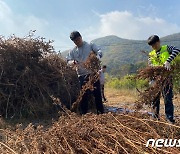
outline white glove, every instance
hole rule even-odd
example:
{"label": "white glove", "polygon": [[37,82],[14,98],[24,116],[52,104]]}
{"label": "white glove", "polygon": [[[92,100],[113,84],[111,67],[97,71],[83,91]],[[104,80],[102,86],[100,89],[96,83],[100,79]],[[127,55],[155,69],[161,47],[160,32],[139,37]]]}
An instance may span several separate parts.
{"label": "white glove", "polygon": [[155,81],[153,80],[152,79],[149,83],[150,87],[154,86],[155,85]]}
{"label": "white glove", "polygon": [[95,56],[99,59],[100,59],[100,56],[99,55]]}
{"label": "white glove", "polygon": [[100,58],[104,57],[103,56],[102,51],[100,49],[97,54],[99,57]]}
{"label": "white glove", "polygon": [[169,62],[166,61],[164,64],[164,66],[167,70],[171,70],[171,66]]}

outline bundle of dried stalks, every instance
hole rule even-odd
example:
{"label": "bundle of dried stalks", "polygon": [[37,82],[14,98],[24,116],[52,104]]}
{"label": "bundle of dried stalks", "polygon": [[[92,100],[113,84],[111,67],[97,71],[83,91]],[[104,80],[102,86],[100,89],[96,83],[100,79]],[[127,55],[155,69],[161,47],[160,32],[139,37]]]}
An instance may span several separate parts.
{"label": "bundle of dried stalks", "polygon": [[[88,82],[84,85],[83,86],[76,101],[73,104],[71,110],[73,111],[77,111],[80,104],[83,96],[88,89],[93,90],[94,88],[93,86],[95,82],[97,82],[99,79],[100,62],[101,61],[97,58],[95,53],[93,52],[91,52],[89,56],[85,62],[83,63],[85,64],[83,64],[86,69],[90,70],[91,73],[90,73]],[[92,103],[92,101],[90,100],[88,101]],[[91,104],[90,106],[92,106]]]}
{"label": "bundle of dried stalks", "polygon": [[87,154],[91,153],[96,154],[100,154],[105,153],[110,154],[123,153],[131,153],[136,154],[143,153],[162,154],[166,153],[173,154],[180,153],[180,149],[177,147],[164,147],[158,148],[150,146],[146,147],[148,139],[180,139],[180,125],[172,125],[167,123],[163,121],[151,121],[146,115],[128,114],[113,114],[109,113],[107,114],[98,115],[92,114],[87,114],[83,116],[79,116],[75,114],[71,114],[68,116],[63,116],[49,128],[44,128],[41,126],[35,127],[31,124],[24,129],[18,128],[14,130],[7,129],[1,130],[1,134],[2,138],[0,142],[0,153],[40,153],[77,154],[75,153]]}
{"label": "bundle of dried stalks", "polygon": [[98,72],[99,71],[101,67],[100,62],[101,64],[100,60],[99,60],[94,52],[91,52],[89,56],[85,62],[84,64],[86,69],[87,68],[89,70],[90,70],[94,73]]}
{"label": "bundle of dried stalks", "polygon": [[152,104],[157,97],[157,96],[162,90],[165,87],[169,84],[171,86],[173,86],[171,81],[172,79],[176,80],[177,84],[179,84],[180,78],[180,64],[179,62],[175,64],[174,64],[171,70],[169,71],[167,71],[164,67],[160,66],[154,67],[147,67],[143,69],[141,69],[138,73],[135,78],[138,79],[146,79],[149,81],[153,80],[154,82],[155,83],[151,85],[153,86],[150,86],[142,92],[139,91],[139,98],[135,103],[135,105],[136,109],[140,109],[144,106],[142,105],[145,104],[149,106],[152,106]]}
{"label": "bundle of dried stalks", "polygon": [[51,45],[51,41],[45,42],[43,38],[35,38],[31,35],[24,38],[18,38],[13,36],[7,39],[1,37],[0,40],[0,105],[0,115],[1,115],[7,118],[10,117],[40,117],[44,115],[54,113],[53,101],[52,96],[60,99],[61,103],[65,104],[69,108],[76,98],[78,94],[80,89],[78,79],[75,71],[68,67],[66,62],[56,53]]}

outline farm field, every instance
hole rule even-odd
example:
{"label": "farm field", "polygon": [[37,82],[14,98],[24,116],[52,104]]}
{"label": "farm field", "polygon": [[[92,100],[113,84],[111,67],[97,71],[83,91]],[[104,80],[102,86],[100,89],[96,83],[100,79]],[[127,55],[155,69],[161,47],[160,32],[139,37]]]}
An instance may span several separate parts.
{"label": "farm field", "polygon": [[[111,88],[105,88],[105,94],[107,98],[108,102],[105,104],[108,106],[118,107],[122,108],[133,109],[134,107],[134,103],[137,98],[138,100],[138,95],[139,93],[135,90],[119,90]],[[180,117],[180,94],[175,94],[174,97],[174,103],[175,117]],[[161,103],[160,112],[163,117],[164,115],[164,101],[162,97],[161,99]],[[144,108],[142,110],[151,112],[151,108],[150,110],[147,106],[144,106]]]}
{"label": "farm field", "polygon": [[[135,154],[142,153],[170,153],[175,154],[180,152],[178,148],[153,148],[150,146],[146,149],[146,143],[149,138],[180,138],[180,119],[177,119],[176,125],[169,124],[163,118],[159,121],[155,121],[151,120],[149,115],[140,113],[130,113],[126,114],[122,113],[110,113],[110,112],[100,115],[98,115],[91,113],[81,116],[67,110],[62,113],[59,119],[51,121],[42,121],[35,124],[30,124],[25,127],[21,124],[14,127],[9,125],[5,126],[5,122],[1,119],[1,126],[4,125],[4,128],[0,128],[0,153],[55,153],[66,154],[73,153],[71,154],[81,153],[85,154],[94,153],[92,154],[111,153],[117,154],[120,153],[131,153]],[[107,107],[115,107],[133,109],[133,103],[137,96],[136,91],[123,90],[118,90],[106,88],[105,92],[108,102],[104,105]],[[175,103],[176,109],[175,114],[179,116],[179,102],[178,104],[179,94],[175,98]],[[161,112],[163,115],[163,103],[162,106]],[[149,111],[145,107],[144,110]]]}

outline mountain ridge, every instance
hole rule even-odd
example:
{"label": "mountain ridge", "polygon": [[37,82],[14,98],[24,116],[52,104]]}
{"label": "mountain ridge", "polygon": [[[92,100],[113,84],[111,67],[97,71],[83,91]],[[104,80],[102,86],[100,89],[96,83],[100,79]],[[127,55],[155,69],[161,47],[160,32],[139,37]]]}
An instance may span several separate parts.
{"label": "mountain ridge", "polygon": [[[107,36],[95,39],[91,42],[93,42],[100,47],[104,54],[103,58],[102,59],[102,64],[108,65],[107,66],[107,70],[110,75],[117,76],[122,76],[128,74],[135,73],[137,69],[138,69],[145,66],[147,62],[148,56],[148,52],[144,53],[140,51],[151,51],[151,49],[148,45],[146,40],[136,40],[120,38],[120,37],[114,35],[110,35],[108,36]],[[174,34],[168,35],[159,39],[161,39],[161,44],[163,44],[172,45],[177,47],[180,48],[180,33],[176,33]],[[66,56],[68,51],[67,51],[63,53],[62,52],[62,56]]]}

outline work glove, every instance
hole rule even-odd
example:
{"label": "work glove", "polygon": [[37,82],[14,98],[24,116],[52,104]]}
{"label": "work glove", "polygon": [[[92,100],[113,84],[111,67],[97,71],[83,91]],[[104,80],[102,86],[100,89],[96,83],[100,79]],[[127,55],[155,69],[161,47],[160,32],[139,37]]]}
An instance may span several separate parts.
{"label": "work glove", "polygon": [[99,55],[95,56],[99,59],[100,59],[100,56]]}
{"label": "work glove", "polygon": [[102,58],[102,52],[98,52],[96,56],[99,60]]}
{"label": "work glove", "polygon": [[75,60],[69,60],[68,63],[68,65],[72,66],[77,64],[79,62]]}
{"label": "work glove", "polygon": [[150,88],[151,87],[155,85],[155,81],[153,80],[152,79],[149,83]]}
{"label": "work glove", "polygon": [[99,58],[102,58],[103,56],[102,52],[100,51],[102,50],[98,51],[97,56],[98,54]]}
{"label": "work glove", "polygon": [[169,62],[167,60],[164,64],[164,66],[168,71],[171,70],[171,66]]}

